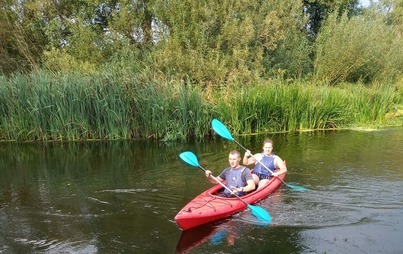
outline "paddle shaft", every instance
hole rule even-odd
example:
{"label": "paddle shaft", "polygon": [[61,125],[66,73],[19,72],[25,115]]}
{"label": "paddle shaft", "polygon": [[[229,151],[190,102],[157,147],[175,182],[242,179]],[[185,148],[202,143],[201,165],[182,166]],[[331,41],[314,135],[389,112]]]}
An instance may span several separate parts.
{"label": "paddle shaft", "polygon": [[[242,199],[238,196],[230,189],[215,177],[211,174],[210,173],[210,177],[211,177],[218,183],[227,190],[233,195],[236,197],[246,205],[249,206],[249,204],[247,203]],[[200,169],[201,168],[205,173],[207,171],[200,165],[198,165]]]}

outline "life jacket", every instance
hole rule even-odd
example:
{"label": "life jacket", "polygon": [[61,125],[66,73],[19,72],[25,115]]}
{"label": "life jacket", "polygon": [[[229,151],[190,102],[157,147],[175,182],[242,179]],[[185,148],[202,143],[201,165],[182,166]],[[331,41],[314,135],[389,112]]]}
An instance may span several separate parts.
{"label": "life jacket", "polygon": [[[242,175],[246,167],[244,167],[241,169],[233,170],[232,168],[229,170],[226,176],[226,186],[230,189],[232,190],[232,186],[233,187],[239,188],[247,186],[245,184],[245,179],[243,179]],[[230,194],[230,192],[226,189],[224,189],[224,193]],[[239,193],[239,197],[241,194],[242,193]]]}
{"label": "life jacket", "polygon": [[260,161],[261,162],[256,162],[255,166],[253,170],[253,173],[258,174],[270,176],[273,174],[263,166],[262,167],[261,163],[271,170],[273,173],[276,169],[274,164],[275,154],[274,156],[273,152],[271,156],[267,156],[263,153],[262,152],[262,157]]}

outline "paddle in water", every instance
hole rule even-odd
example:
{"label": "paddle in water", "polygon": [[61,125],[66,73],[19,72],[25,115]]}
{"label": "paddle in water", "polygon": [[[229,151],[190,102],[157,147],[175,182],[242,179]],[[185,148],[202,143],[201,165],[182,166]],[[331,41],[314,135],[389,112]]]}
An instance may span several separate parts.
{"label": "paddle in water", "polygon": [[[269,213],[264,209],[262,207],[250,205],[237,195],[220,181],[212,175],[210,175],[214,180],[231,193],[237,198],[245,204],[252,212],[252,214],[260,220],[266,223],[270,223],[271,221],[271,217]],[[197,158],[195,154],[189,151],[185,151],[187,152],[182,152],[179,156],[181,159],[190,165],[195,167],[199,167],[201,169],[205,172],[206,171],[199,163]]]}
{"label": "paddle in water", "polygon": [[[229,140],[233,141],[246,151],[249,151],[237,141],[233,138],[230,132],[226,126],[223,123],[216,119],[212,119],[212,127],[215,132],[222,137]],[[299,186],[297,186],[285,183],[283,180],[276,176],[280,181],[286,185],[286,186],[298,191],[308,191],[309,189]],[[252,157],[271,173],[273,174],[273,172],[261,162],[258,160],[252,155]]]}

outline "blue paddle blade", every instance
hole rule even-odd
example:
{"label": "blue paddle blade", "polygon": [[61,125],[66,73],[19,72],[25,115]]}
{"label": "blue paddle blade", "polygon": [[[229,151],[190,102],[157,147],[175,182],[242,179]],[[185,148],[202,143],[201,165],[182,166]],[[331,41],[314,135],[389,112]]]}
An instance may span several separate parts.
{"label": "blue paddle blade", "polygon": [[248,208],[252,211],[253,215],[259,219],[260,220],[268,224],[269,223],[271,222],[271,217],[269,213],[264,209],[262,207],[256,206],[248,205]]}
{"label": "blue paddle blade", "polygon": [[226,237],[228,233],[227,232],[226,230],[222,230],[224,231],[219,231],[212,236],[210,240],[211,244],[214,246],[216,246],[222,243],[224,238]]}
{"label": "blue paddle blade", "polygon": [[212,123],[212,127],[215,132],[222,137],[229,140],[234,141],[234,138],[232,136],[230,132],[227,128],[223,123],[216,119],[213,119],[211,125]]}
{"label": "blue paddle blade", "polygon": [[195,154],[189,151],[185,151],[187,152],[182,152],[179,156],[182,160],[191,165],[196,167],[200,167],[199,166],[198,160]]}
{"label": "blue paddle blade", "polygon": [[286,187],[287,186],[295,190],[302,192],[309,191],[309,189],[299,186],[297,186],[286,183]]}

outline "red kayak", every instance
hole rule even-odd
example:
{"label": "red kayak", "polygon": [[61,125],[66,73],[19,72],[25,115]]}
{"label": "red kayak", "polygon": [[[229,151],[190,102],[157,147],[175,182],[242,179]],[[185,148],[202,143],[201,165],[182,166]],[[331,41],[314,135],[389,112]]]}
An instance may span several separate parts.
{"label": "red kayak", "polygon": [[[218,220],[226,218],[247,208],[245,204],[237,198],[228,198],[215,196],[224,188],[218,184],[205,191],[197,196],[181,209],[181,210],[174,218],[179,227],[185,230]],[[255,191],[251,192],[241,197],[247,204],[253,204],[265,198],[279,187],[282,182],[274,176],[266,185]],[[284,173],[278,177],[283,181],[285,177]]]}

